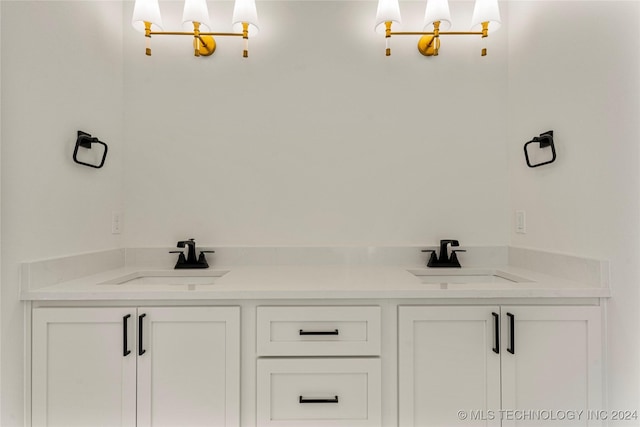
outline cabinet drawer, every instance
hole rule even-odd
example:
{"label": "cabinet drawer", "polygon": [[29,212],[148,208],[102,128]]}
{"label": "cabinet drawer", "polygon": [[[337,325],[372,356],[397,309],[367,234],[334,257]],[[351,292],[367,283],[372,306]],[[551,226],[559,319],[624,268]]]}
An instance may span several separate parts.
{"label": "cabinet drawer", "polygon": [[379,426],[381,422],[381,396],[380,359],[258,359],[257,412],[258,426],[280,427],[291,426],[309,426],[318,427],[341,426]]}
{"label": "cabinet drawer", "polygon": [[336,356],[347,355],[356,356],[360,355],[375,356],[380,354],[380,307],[370,306],[358,306],[320,307],[257,307],[257,350],[259,356]]}

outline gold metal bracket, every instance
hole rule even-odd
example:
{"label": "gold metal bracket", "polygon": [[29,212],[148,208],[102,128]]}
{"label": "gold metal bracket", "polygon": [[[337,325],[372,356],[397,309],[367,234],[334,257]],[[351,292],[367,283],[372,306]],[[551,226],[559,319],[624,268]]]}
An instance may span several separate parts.
{"label": "gold metal bracket", "polygon": [[243,57],[246,58],[248,57],[248,40],[249,24],[246,22],[242,22],[242,27],[243,29],[242,34],[244,47],[243,52]]}
{"label": "gold metal bracket", "polygon": [[145,36],[147,40],[146,55],[151,56],[151,50],[149,46],[149,42],[152,35],[169,35],[192,36],[193,38],[194,55],[197,57],[204,56],[210,56],[216,51],[216,43],[213,36],[231,36],[242,37],[244,41],[243,57],[248,57],[248,50],[247,46],[248,42],[248,30],[249,24],[243,21],[243,32],[236,33],[216,32],[199,32],[200,23],[196,22],[193,22],[194,28],[194,32],[171,32],[151,31],[151,23],[145,22]]}
{"label": "gold metal bracket", "polygon": [[429,35],[425,35],[420,38],[418,44],[418,49],[422,55],[427,56],[438,56],[438,52],[440,47],[439,31],[440,21],[436,21],[433,23],[434,27],[433,36]]}
{"label": "gold metal bracket", "polygon": [[216,42],[212,36],[204,36],[200,35],[198,40],[194,38],[194,49],[198,49],[198,56],[210,56],[215,52],[216,48]]}
{"label": "gold metal bracket", "polygon": [[[438,56],[440,47],[440,36],[445,35],[479,35],[483,38],[488,37],[488,28],[489,22],[482,22],[482,31],[474,32],[444,32],[439,31],[440,21],[436,21],[433,23],[434,27],[434,32],[391,32],[391,22],[386,22],[386,29],[385,36],[387,43],[386,56],[390,56],[390,50],[388,47],[390,37],[394,35],[421,35],[417,46],[420,53],[425,56]],[[484,48],[481,53],[482,56],[486,56],[486,48]]]}
{"label": "gold metal bracket", "polygon": [[[482,22],[482,36],[483,40],[484,38],[488,37],[488,28],[489,22]],[[483,47],[481,51],[481,56],[483,56],[483,57],[487,55],[487,48],[485,47]]]}
{"label": "gold metal bracket", "polygon": [[145,29],[145,36],[146,44],[145,53],[147,56],[151,56],[150,39],[151,41],[151,26],[152,24],[150,22],[144,21]]}
{"label": "gold metal bracket", "polygon": [[385,53],[386,57],[391,55],[391,50],[389,46],[389,40],[391,36],[391,29],[392,21],[386,21],[385,24],[385,29],[386,49]]}
{"label": "gold metal bracket", "polygon": [[425,56],[438,56],[438,51],[440,47],[440,41],[439,37],[424,35],[419,39],[418,44],[418,49],[421,54]]}
{"label": "gold metal bracket", "polygon": [[196,57],[201,56],[209,56],[213,54],[216,48],[216,44],[214,38],[208,35],[201,35],[199,28],[201,23],[197,22],[193,22],[194,28],[194,43],[193,41],[194,49],[194,54]]}

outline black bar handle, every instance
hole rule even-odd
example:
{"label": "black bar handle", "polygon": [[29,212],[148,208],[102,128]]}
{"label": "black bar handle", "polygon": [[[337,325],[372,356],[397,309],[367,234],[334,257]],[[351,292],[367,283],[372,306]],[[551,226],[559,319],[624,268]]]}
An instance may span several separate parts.
{"label": "black bar handle", "polygon": [[515,316],[511,313],[507,313],[507,315],[510,319],[510,347],[506,349],[510,354],[515,354]]}
{"label": "black bar handle", "polygon": [[138,324],[139,333],[138,338],[138,355],[140,356],[147,352],[146,351],[143,347],[143,318],[146,317],[146,313],[142,313],[144,314],[139,315]]}
{"label": "black bar handle", "polygon": [[123,357],[124,357],[128,356],[131,352],[128,348],[128,320],[131,316],[131,314],[127,314],[127,315],[123,317]]}
{"label": "black bar handle", "polygon": [[332,398],[324,398],[326,399],[318,398],[304,398],[303,396],[299,396],[299,402],[300,404],[309,403],[339,403],[339,399],[337,395]]}
{"label": "black bar handle", "polygon": [[494,312],[492,312],[493,318],[494,316],[495,334],[495,345],[492,351],[499,355],[500,341],[500,333],[499,318],[499,314]]}
{"label": "black bar handle", "polygon": [[300,336],[309,335],[339,335],[339,330],[335,329],[331,331],[306,331],[302,329],[299,330],[299,334]]}

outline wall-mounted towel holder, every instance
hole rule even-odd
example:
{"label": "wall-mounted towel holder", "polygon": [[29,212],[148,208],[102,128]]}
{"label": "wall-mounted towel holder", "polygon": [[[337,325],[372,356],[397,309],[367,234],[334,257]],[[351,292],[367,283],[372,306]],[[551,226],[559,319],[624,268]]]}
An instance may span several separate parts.
{"label": "wall-mounted towel holder", "polygon": [[[556,154],[553,136],[553,130],[551,130],[541,134],[539,137],[535,137],[530,141],[524,144],[524,152],[527,165],[531,168],[533,168],[552,163],[556,160]],[[540,149],[546,148],[550,147],[552,156],[550,160],[534,164],[531,163],[529,154],[528,150],[528,146],[533,143],[538,143]]]}
{"label": "wall-mounted towel holder", "polygon": [[[77,132],[77,138],[73,155],[73,160],[77,163],[86,166],[94,168],[102,168],[105,162],[108,150],[107,144],[101,141],[87,133],[79,130]],[[84,162],[77,159],[77,155],[79,147],[82,147],[87,149],[91,149],[93,143],[101,144],[105,148],[100,163],[97,165]]]}

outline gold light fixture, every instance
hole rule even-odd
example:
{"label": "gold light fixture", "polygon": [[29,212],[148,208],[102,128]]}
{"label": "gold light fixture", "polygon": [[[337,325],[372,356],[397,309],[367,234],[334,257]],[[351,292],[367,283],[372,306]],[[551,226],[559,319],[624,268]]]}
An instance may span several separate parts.
{"label": "gold light fixture", "polygon": [[209,15],[206,0],[185,0],[183,15],[183,32],[164,32],[159,7],[158,0],[135,0],[132,24],[135,29],[145,34],[146,40],[146,55],[151,56],[150,40],[152,35],[185,35],[193,37],[194,53],[196,57],[212,55],[217,47],[213,36],[233,36],[242,37],[244,42],[243,51],[243,57],[248,57],[248,38],[258,33],[258,24],[255,0],[236,0],[234,6],[232,24],[234,32],[210,32]]}
{"label": "gold light fixture", "polygon": [[[418,44],[418,51],[425,56],[438,56],[440,47],[440,36],[447,35],[479,35],[484,39],[488,36],[490,27],[493,32],[500,27],[501,23],[498,0],[476,0],[472,20],[471,31],[465,32],[455,32],[447,31],[451,25],[451,21],[448,0],[427,0],[423,31],[410,32],[392,31],[392,23],[401,24],[401,18],[398,0],[379,0],[378,4],[375,27],[377,32],[384,32],[386,41],[386,56],[391,55],[390,38],[394,35],[421,35]],[[486,56],[487,52],[486,46],[481,52],[481,56]]]}

